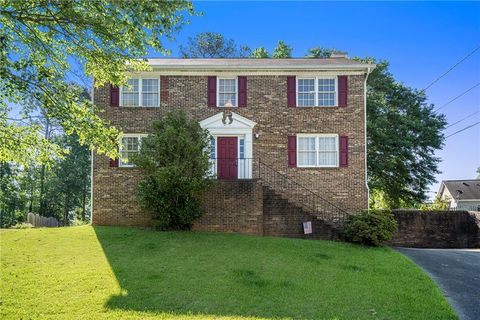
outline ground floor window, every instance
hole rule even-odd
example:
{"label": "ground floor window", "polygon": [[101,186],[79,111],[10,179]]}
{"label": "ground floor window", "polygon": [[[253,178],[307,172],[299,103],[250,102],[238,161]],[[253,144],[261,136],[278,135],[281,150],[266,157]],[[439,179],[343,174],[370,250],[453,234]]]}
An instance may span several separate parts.
{"label": "ground floor window", "polygon": [[297,152],[298,167],[338,167],[339,152],[338,141],[338,135],[330,134],[313,134],[309,135],[297,135],[297,142],[298,145]]}
{"label": "ground floor window", "polygon": [[138,153],[140,149],[142,138],[147,136],[144,134],[127,134],[129,135],[124,135],[121,139],[120,151],[121,157],[119,163],[120,167],[133,167],[134,165],[132,162],[132,156]]}

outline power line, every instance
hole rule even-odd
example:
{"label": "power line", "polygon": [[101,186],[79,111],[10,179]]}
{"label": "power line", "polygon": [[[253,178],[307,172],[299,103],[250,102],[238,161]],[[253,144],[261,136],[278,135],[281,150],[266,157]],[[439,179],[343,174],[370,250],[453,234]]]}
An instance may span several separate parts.
{"label": "power line", "polygon": [[420,91],[422,92],[426,91],[428,89],[444,77],[449,73],[455,68],[471,56],[477,51],[480,49],[480,46],[477,47],[469,53],[463,58],[451,67],[448,70],[433,81],[423,89]]}
{"label": "power line", "polygon": [[443,105],[439,107],[434,110],[435,112],[440,110],[441,109],[445,107],[451,103],[464,95],[475,88],[480,85],[480,82],[479,82],[459,95],[449,101]]}
{"label": "power line", "polygon": [[480,124],[480,121],[479,121],[475,123],[466,127],[462,128],[462,129],[455,132],[445,137],[445,139],[457,134],[466,130],[476,125]]}
{"label": "power line", "polygon": [[461,122],[479,113],[480,113],[480,111],[477,111],[473,113],[455,122],[451,124],[450,124],[444,128],[444,130]]}

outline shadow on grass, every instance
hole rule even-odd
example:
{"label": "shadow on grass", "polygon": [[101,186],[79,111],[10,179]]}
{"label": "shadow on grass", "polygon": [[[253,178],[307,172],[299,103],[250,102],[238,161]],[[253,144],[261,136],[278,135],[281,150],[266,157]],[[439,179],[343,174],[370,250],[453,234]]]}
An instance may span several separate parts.
{"label": "shadow on grass", "polygon": [[[270,318],[319,319],[319,314],[325,315],[325,310],[321,310],[328,303],[322,300],[321,289],[311,283],[312,270],[317,269],[323,260],[328,261],[332,258],[318,251],[315,259],[308,261],[304,246],[297,245],[283,250],[282,243],[295,243],[291,240],[279,241],[275,239],[250,237],[237,235],[210,234],[189,232],[170,233],[111,227],[94,227],[95,232],[122,290],[122,294],[111,297],[106,306],[108,308],[140,311],[173,313],[178,315],[197,314],[221,316],[253,317]],[[313,247],[314,242],[304,241],[307,247]]]}

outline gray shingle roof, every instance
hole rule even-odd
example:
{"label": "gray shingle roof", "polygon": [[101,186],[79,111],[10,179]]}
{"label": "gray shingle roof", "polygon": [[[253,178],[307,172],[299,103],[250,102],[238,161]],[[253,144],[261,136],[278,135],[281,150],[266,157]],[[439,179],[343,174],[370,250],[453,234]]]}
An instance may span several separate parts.
{"label": "gray shingle roof", "polygon": [[475,179],[471,180],[446,180],[442,182],[453,197],[465,200],[473,200],[480,199],[480,179]]}
{"label": "gray shingle roof", "polygon": [[324,58],[320,59],[308,58],[274,59],[256,59],[252,58],[234,59],[189,59],[167,58],[148,58],[149,64],[155,67],[165,68],[198,69],[209,69],[213,68],[224,69],[351,69],[360,69],[365,70],[369,68],[373,69],[376,65],[363,63],[347,58]]}

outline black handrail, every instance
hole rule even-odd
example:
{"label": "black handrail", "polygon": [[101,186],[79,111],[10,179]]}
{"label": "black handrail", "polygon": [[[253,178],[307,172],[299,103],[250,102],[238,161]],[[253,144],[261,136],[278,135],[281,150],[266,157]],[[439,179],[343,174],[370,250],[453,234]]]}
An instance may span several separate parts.
{"label": "black handrail", "polygon": [[[238,179],[250,179],[252,178],[260,180],[264,186],[268,187],[277,192],[282,193],[288,193],[285,197],[299,207],[304,208],[312,214],[316,214],[324,218],[329,218],[327,214],[332,213],[330,220],[343,221],[345,217],[349,214],[347,211],[326,199],[317,193],[284,174],[273,168],[269,165],[261,161],[260,158],[211,158],[213,170],[217,171],[218,160],[229,161],[235,161],[235,166],[243,168],[237,174],[243,173]],[[334,218],[333,214],[336,214]]]}

